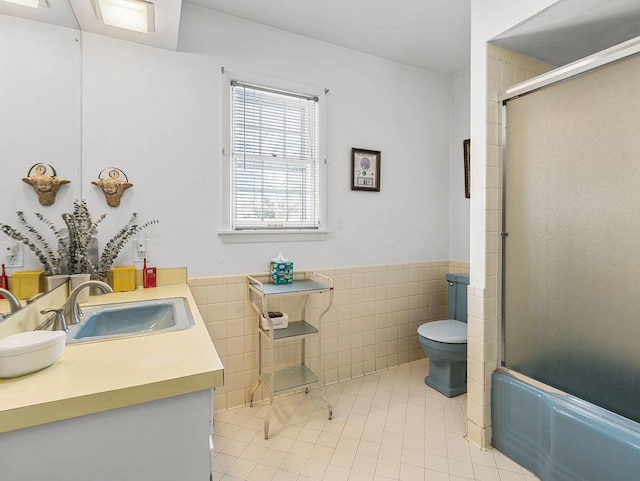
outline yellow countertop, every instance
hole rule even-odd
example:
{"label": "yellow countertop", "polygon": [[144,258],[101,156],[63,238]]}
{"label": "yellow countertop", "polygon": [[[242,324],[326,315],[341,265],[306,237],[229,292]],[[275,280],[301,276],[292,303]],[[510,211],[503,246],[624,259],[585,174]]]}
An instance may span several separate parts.
{"label": "yellow countertop", "polygon": [[104,411],[216,387],[223,385],[223,367],[187,284],[109,294],[90,298],[86,305],[175,297],[186,297],[196,324],[192,329],[112,340],[67,345],[63,357],[53,365],[41,371],[11,379],[0,379],[0,433]]}
{"label": "yellow countertop", "polygon": [[[1,299],[0,300],[0,314],[2,314],[6,316],[10,315],[10,307],[9,302],[7,299],[3,298]],[[24,301],[20,301],[23,306],[26,302]]]}

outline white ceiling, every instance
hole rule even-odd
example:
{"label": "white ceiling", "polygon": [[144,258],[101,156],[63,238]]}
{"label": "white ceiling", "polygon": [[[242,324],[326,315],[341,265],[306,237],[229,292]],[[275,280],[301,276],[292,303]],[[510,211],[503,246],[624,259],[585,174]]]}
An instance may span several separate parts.
{"label": "white ceiling", "polygon": [[246,0],[185,0],[185,2],[308,37],[444,75],[450,75],[470,66],[470,0]]}
{"label": "white ceiling", "polygon": [[493,39],[492,43],[538,59],[555,66],[562,66],[633,38],[640,36],[640,0],[562,0]]}
{"label": "white ceiling", "polygon": [[[184,0],[184,2],[365,53],[443,75],[451,75],[470,66],[470,0]],[[497,44],[558,66],[563,65],[621,42],[640,35],[640,0],[561,0],[542,12],[495,38]],[[89,0],[47,0],[48,8],[31,9],[0,0],[0,13],[63,26],[175,51],[177,46],[182,0],[155,0],[157,30],[145,35],[104,25],[95,18]]]}
{"label": "white ceiling", "polygon": [[47,0],[47,7],[32,8],[19,5],[0,0],[0,14],[23,18],[30,20],[37,21],[74,29],[78,29],[78,24],[75,17],[68,0]]}
{"label": "white ceiling", "polygon": [[180,16],[182,4],[180,0],[153,0],[155,15],[155,31],[145,34],[106,25],[96,17],[90,0],[69,0],[76,15],[81,30],[102,35],[170,50],[176,50],[179,31]]}

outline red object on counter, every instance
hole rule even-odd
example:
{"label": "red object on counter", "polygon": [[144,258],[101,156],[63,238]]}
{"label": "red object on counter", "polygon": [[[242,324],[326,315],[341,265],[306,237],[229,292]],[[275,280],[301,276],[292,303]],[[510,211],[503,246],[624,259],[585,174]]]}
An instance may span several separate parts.
{"label": "red object on counter", "polygon": [[144,258],[143,269],[143,288],[151,288],[156,287],[156,267],[147,267],[146,258]]}
{"label": "red object on counter", "polygon": [[[5,266],[6,265],[2,264],[2,268],[0,276],[0,288],[8,289],[8,281],[5,269]],[[0,299],[4,299],[5,297],[1,295],[0,294]]]}

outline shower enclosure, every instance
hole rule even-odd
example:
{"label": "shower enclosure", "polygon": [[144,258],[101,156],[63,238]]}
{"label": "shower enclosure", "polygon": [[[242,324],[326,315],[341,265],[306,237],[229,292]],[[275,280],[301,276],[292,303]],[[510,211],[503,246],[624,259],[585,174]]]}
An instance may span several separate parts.
{"label": "shower enclosure", "polygon": [[[640,41],[634,40],[557,70],[509,90],[503,102],[504,133],[502,345],[501,370],[526,382],[522,386],[497,373],[494,378],[493,421],[495,446],[532,459],[518,461],[551,479],[602,479],[594,467],[574,477],[570,464],[598,460],[599,453],[586,451],[578,438],[572,440],[581,450],[571,449],[572,437],[585,437],[604,449],[616,445],[616,440],[624,439],[624,449],[614,449],[626,459],[608,461],[621,463],[636,474],[640,468],[640,255],[640,67]],[[570,417],[579,421],[576,430],[564,422]],[[554,413],[571,413],[556,424]],[[520,439],[526,429],[532,431],[532,440]],[[582,433],[583,426],[595,427],[589,434]]]}

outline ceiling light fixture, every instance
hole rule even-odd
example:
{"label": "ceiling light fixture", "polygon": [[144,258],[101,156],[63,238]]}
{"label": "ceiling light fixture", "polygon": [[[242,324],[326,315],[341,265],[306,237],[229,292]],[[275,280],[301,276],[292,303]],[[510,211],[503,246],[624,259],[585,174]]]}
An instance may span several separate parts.
{"label": "ceiling light fixture", "polygon": [[33,8],[37,8],[40,6],[44,7],[48,7],[48,5],[45,0],[3,0],[6,2]]}
{"label": "ceiling light fixture", "polygon": [[147,33],[150,31],[155,31],[154,4],[143,0],[92,0],[92,4],[97,18],[103,21],[107,25],[130,30],[142,33]]}

